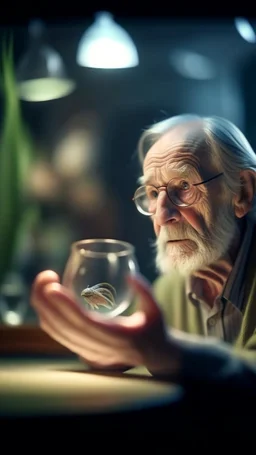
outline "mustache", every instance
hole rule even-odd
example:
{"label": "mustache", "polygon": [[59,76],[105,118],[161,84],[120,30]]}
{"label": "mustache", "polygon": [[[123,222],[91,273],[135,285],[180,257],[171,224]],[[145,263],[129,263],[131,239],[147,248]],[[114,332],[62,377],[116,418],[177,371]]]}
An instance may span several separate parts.
{"label": "mustache", "polygon": [[207,236],[203,233],[198,233],[192,226],[184,224],[181,225],[173,226],[171,228],[167,226],[163,226],[158,237],[157,242],[163,243],[164,242],[179,240],[183,240],[187,239],[196,241],[199,240],[206,240]]}

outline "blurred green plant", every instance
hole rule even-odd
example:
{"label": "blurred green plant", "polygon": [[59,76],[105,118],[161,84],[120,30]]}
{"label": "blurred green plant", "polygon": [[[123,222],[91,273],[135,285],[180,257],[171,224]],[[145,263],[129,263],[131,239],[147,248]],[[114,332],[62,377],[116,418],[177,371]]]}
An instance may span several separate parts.
{"label": "blurred green plant", "polygon": [[31,224],[36,220],[38,215],[37,208],[29,203],[27,196],[27,182],[31,165],[34,159],[34,150],[32,138],[22,116],[21,104],[17,93],[12,39],[5,39],[3,43],[1,59],[1,86],[3,98],[3,118],[0,133],[0,287],[3,282],[6,275],[12,266],[15,255],[19,244],[22,240],[24,234]]}

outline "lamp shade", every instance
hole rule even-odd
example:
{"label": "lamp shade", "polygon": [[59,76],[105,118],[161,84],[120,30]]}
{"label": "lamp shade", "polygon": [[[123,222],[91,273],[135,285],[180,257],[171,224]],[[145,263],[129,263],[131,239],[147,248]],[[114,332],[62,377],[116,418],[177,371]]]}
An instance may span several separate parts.
{"label": "lamp shade", "polygon": [[250,43],[255,43],[256,41],[256,35],[253,27],[251,23],[245,18],[241,17],[237,17],[236,19],[235,17],[235,25],[236,29],[242,38],[246,41]]}
{"label": "lamp shade", "polygon": [[137,66],[139,63],[138,53],[135,45],[132,39],[126,31],[119,25],[115,22],[111,13],[102,11],[97,13],[94,22],[84,33],[79,43],[77,53],[77,62],[80,66],[95,68],[104,68],[109,69],[114,68],[127,68]]}
{"label": "lamp shade", "polygon": [[63,97],[73,92],[76,86],[75,82],[67,76],[63,61],[59,53],[55,50],[43,42],[42,35],[43,30],[41,22],[36,21],[32,23],[29,29],[30,33],[30,46],[18,64],[16,71],[17,88],[19,97],[24,100],[29,101],[44,101],[51,100]]}

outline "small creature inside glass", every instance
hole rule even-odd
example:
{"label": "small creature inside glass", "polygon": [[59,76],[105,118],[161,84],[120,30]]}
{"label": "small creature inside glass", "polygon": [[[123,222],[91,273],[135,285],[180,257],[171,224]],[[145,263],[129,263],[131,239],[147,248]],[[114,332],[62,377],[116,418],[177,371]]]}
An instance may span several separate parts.
{"label": "small creature inside glass", "polygon": [[132,303],[132,294],[126,280],[127,276],[139,272],[139,268],[136,257],[134,246],[127,242],[114,239],[99,239],[87,239],[74,242],[71,246],[70,254],[64,271],[62,283],[68,288],[72,290],[86,310],[100,313],[110,317],[114,317],[125,312]]}

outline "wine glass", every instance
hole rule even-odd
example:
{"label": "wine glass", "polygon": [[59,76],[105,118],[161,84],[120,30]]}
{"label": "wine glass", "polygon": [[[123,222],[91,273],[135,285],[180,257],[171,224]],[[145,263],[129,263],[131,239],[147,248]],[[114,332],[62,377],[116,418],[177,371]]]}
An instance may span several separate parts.
{"label": "wine glass", "polygon": [[82,240],[72,243],[69,255],[63,275],[62,284],[73,291],[78,299],[86,310],[100,313],[105,316],[110,317],[114,317],[126,311],[131,304],[133,299],[132,292],[126,280],[127,276],[139,272],[139,268],[135,254],[135,249],[133,245],[127,242],[120,240],[104,238],[95,238]]}

